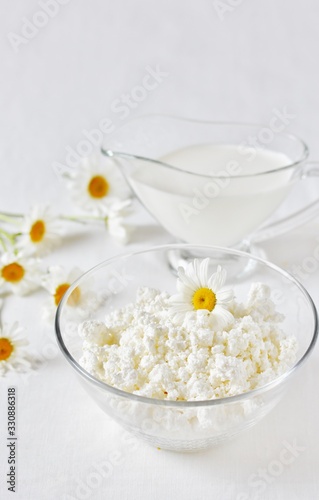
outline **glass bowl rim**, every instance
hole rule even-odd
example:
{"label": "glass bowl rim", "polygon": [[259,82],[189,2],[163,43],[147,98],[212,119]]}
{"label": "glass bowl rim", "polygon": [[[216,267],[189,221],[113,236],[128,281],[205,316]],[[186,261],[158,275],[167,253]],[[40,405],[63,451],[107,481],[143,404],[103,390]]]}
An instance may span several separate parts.
{"label": "glass bowl rim", "polygon": [[[137,402],[161,406],[184,408],[205,407],[210,407],[243,401],[252,397],[260,395],[272,389],[287,380],[305,361],[309,356],[315,346],[318,336],[318,315],[316,307],[312,298],[304,286],[290,273],[271,262],[243,251],[218,246],[206,245],[178,244],[167,244],[155,246],[115,256],[105,260],[96,265],[85,272],[77,279],[73,282],[65,293],[57,308],[55,319],[55,332],[58,345],[62,353],[68,362],[75,370],[82,377],[96,386],[105,391],[123,398]],[[100,269],[117,261],[126,260],[131,257],[144,254],[158,251],[181,250],[189,250],[195,248],[201,250],[210,250],[223,252],[241,257],[252,259],[268,267],[283,276],[295,285],[303,294],[311,308],[313,314],[314,324],[314,331],[310,342],[305,352],[291,368],[278,377],[264,385],[258,388],[232,396],[207,400],[185,401],[178,401],[164,400],[142,396],[124,391],[103,382],[87,372],[73,357],[64,343],[63,336],[60,326],[60,320],[63,309],[67,302],[69,297],[82,280],[95,273]]]}
{"label": "glass bowl rim", "polygon": [[[171,119],[178,121],[194,123],[205,125],[212,125],[225,127],[227,126],[231,126],[239,128],[247,128],[252,127],[260,129],[265,128],[270,128],[265,124],[259,123],[224,121],[212,121],[189,118],[181,116],[157,113],[148,113],[133,118],[121,127],[122,129],[133,121],[155,117]],[[279,137],[284,137],[296,143],[299,143],[302,149],[299,159],[291,162],[286,165],[269,170],[260,172],[240,175],[232,175],[231,179],[242,179],[262,176],[274,173],[277,173],[290,168],[295,168],[303,163],[309,157],[309,149],[304,140],[294,134],[285,132],[276,132],[275,135]],[[209,179],[216,179],[225,178],[223,176],[211,174],[211,175],[198,173],[174,166],[157,159],[113,150],[112,148],[106,148],[103,143],[100,149],[103,156],[114,158],[118,157],[142,161],[151,162],[164,167],[193,176]]]}

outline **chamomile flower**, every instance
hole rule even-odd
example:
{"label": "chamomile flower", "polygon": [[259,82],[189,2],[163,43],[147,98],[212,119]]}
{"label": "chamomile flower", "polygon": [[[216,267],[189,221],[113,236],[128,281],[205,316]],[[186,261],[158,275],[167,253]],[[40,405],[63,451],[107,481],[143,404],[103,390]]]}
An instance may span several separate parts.
{"label": "chamomile flower", "polygon": [[26,253],[40,255],[44,255],[50,252],[52,248],[53,248],[59,244],[61,239],[61,227],[58,218],[53,215],[49,207],[42,207],[38,205],[32,208],[29,214],[24,217],[24,219],[21,230],[21,235],[18,240],[17,247],[24,250]]}
{"label": "chamomile flower", "polygon": [[39,287],[39,263],[36,259],[28,257],[22,254],[16,254],[12,252],[5,252],[0,258],[0,292],[11,292],[18,295],[25,295],[33,291]]}
{"label": "chamomile flower", "polygon": [[116,240],[120,243],[125,245],[129,242],[131,235],[133,231],[133,226],[125,222],[125,218],[130,212],[131,200],[126,200],[124,201],[119,201],[115,203],[110,207],[107,218],[106,224],[108,228],[110,235]]}
{"label": "chamomile flower", "polygon": [[[50,293],[50,298],[44,306],[43,314],[43,318],[49,321],[52,321],[55,315],[58,306],[62,298],[72,283],[84,273],[78,268],[74,268],[68,272],[61,266],[52,266],[48,269],[48,273],[43,277],[42,282],[43,287]],[[77,286],[73,291],[67,301],[67,307],[70,313],[73,311],[75,315],[84,317],[98,306],[98,301],[95,293],[91,290],[88,281],[85,285]]]}
{"label": "chamomile flower", "polygon": [[83,158],[77,167],[75,172],[71,174],[67,185],[75,202],[84,209],[98,215],[107,215],[107,209],[118,199],[123,199],[128,198],[130,191],[122,175],[114,164],[114,161],[101,155],[101,153],[94,153],[89,157]]}
{"label": "chamomile flower", "polygon": [[228,308],[232,301],[234,292],[230,289],[223,289],[227,274],[219,265],[216,272],[210,276],[208,275],[209,257],[201,261],[197,259],[187,264],[186,268],[180,267],[178,271],[177,289],[179,293],[173,296],[169,299],[171,304],[171,312],[175,319],[182,320],[188,312],[197,312],[204,309],[211,318],[214,325],[221,328],[233,320],[233,316]]}
{"label": "chamomile flower", "polygon": [[28,340],[21,335],[23,330],[16,321],[14,324],[9,327],[5,324],[4,327],[0,327],[0,376],[4,376],[9,371],[25,372],[32,368],[32,361],[25,348],[29,344]]}

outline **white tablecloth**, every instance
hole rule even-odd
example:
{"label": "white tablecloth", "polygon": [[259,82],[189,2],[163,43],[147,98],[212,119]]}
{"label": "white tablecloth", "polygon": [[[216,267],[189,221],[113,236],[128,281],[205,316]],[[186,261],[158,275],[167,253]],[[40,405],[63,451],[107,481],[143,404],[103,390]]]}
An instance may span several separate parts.
{"label": "white tablecloth", "polygon": [[[128,118],[147,112],[162,112],[218,120],[270,122],[275,109],[293,115],[286,128],[307,140],[313,158],[319,159],[318,72],[318,4],[316,0],[270,0],[263,2],[248,0],[162,0],[74,1],[25,0],[21,2],[2,2],[0,7],[2,76],[1,85],[0,210],[20,212],[36,202],[49,202],[58,210],[70,211],[70,203],[52,165],[65,162],[66,148],[76,148],[85,137],[83,130],[101,129],[101,120],[110,120],[115,128]],[[295,379],[288,394],[277,408],[260,423],[235,440],[204,453],[186,455],[161,451],[130,438],[92,402],[76,380],[56,346],[53,328],[42,323],[39,312],[46,294],[39,292],[26,298],[8,297],[3,312],[3,321],[13,322],[16,318],[26,327],[32,350],[44,359],[39,369],[28,377],[10,376],[0,381],[0,498],[22,500],[111,499],[166,500],[184,499],[287,500],[319,498],[318,457],[319,432],[318,377],[318,348]],[[87,231],[80,228],[46,262],[88,268],[102,260],[122,252],[122,248],[101,231]],[[312,255],[318,244],[318,218],[306,226],[261,245],[269,259],[288,269]],[[6,391],[13,383],[17,388],[18,412],[18,469],[16,493],[7,492]],[[137,206],[135,218],[140,226],[128,250],[166,242],[172,239]],[[319,305],[318,268],[304,277],[304,283]],[[161,73],[152,91],[140,93],[133,88],[143,83],[146,74],[156,70]],[[283,450],[289,446],[294,448],[289,465],[282,462]],[[132,101],[119,111],[127,93]],[[318,185],[308,188],[318,193]]]}

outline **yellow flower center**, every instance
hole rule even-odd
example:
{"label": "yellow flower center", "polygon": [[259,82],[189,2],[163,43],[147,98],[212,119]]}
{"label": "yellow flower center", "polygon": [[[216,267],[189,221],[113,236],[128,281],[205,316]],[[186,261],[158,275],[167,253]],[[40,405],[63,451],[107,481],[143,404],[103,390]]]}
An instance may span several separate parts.
{"label": "yellow flower center", "polygon": [[7,360],[11,355],[14,349],[14,347],[10,341],[6,338],[0,338],[0,361]]}
{"label": "yellow flower center", "polygon": [[196,310],[201,309],[205,309],[209,311],[211,311],[215,308],[216,302],[216,296],[214,292],[210,289],[208,288],[199,288],[194,294],[192,300],[193,305]]}
{"label": "yellow flower center", "polygon": [[24,268],[18,263],[14,262],[3,267],[1,271],[1,275],[3,279],[9,282],[16,283],[22,280],[24,276],[25,272]]}
{"label": "yellow flower center", "polygon": [[42,220],[38,220],[32,225],[29,235],[30,233],[30,238],[33,243],[37,243],[41,242],[45,234],[46,230],[45,224]]}
{"label": "yellow flower center", "polygon": [[[54,295],[54,301],[56,306],[58,306],[63,296],[70,286],[70,284],[68,283],[63,283],[56,288]],[[68,299],[67,303],[71,306],[75,306],[79,303],[81,296],[81,292],[79,287],[76,287],[73,291]]]}
{"label": "yellow flower center", "polygon": [[106,196],[108,194],[109,190],[109,184],[106,179],[102,176],[97,175],[93,177],[90,181],[88,185],[88,190],[91,197],[96,198],[102,198]]}

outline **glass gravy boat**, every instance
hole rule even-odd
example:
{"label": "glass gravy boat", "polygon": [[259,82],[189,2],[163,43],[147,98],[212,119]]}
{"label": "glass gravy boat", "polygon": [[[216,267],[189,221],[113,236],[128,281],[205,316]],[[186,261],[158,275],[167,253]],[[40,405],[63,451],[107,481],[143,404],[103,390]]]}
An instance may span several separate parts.
{"label": "glass gravy boat", "polygon": [[314,163],[306,162],[308,149],[304,142],[293,135],[259,125],[205,122],[162,115],[149,115],[133,119],[105,140],[102,150],[103,154],[112,158],[121,169],[133,191],[146,208],[169,233],[179,240],[193,244],[248,248],[247,242],[259,242],[278,235],[306,222],[319,213],[319,199],[290,215],[271,224],[265,225],[265,221],[273,214],[285,199],[295,183],[309,176],[319,176],[319,167]]}

